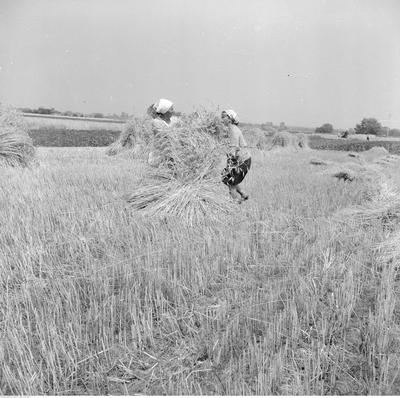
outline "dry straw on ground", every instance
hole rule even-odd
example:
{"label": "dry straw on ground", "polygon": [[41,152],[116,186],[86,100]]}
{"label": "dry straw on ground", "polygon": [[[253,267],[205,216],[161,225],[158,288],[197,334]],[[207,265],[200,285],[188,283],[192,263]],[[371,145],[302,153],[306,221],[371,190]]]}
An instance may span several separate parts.
{"label": "dry straw on ground", "polygon": [[[347,163],[341,166],[339,165],[335,166],[337,170],[348,173],[353,179],[361,182],[364,190],[364,202],[362,206],[352,207],[340,212],[339,216],[344,220],[349,219],[356,221],[362,225],[367,225],[373,223],[379,220],[387,226],[397,224],[400,218],[400,193],[393,182],[385,174],[380,166],[376,164],[369,164],[359,165]],[[332,175],[333,169],[328,172]]]}
{"label": "dry straw on ground", "polygon": [[370,201],[366,202],[363,206],[353,208],[346,210],[346,216],[351,216],[353,220],[357,220],[361,225],[370,224],[375,222],[380,219],[382,223],[388,226],[398,224],[400,217],[400,193],[391,182],[381,175],[382,176],[376,178],[374,187],[375,189]]}
{"label": "dry straw on ground", "polygon": [[160,163],[158,167],[149,172],[147,180],[143,186],[138,188],[125,198],[133,208],[144,216],[169,216],[178,217],[191,225],[205,221],[222,221],[232,209],[232,203],[228,202],[227,192],[223,188],[220,177],[221,169],[221,160],[224,156],[223,143],[226,134],[226,130],[216,115],[206,111],[199,111],[190,115],[182,117],[180,121],[170,128],[158,131],[151,140],[150,145],[160,158]]}
{"label": "dry straw on ground", "polygon": [[[391,202],[391,184],[388,184],[386,177],[380,168],[374,164],[365,164],[361,165],[349,162],[342,165],[333,166],[330,170],[330,175],[339,179],[350,182],[354,181],[361,184],[362,188],[362,196],[366,204],[362,209],[367,209],[366,214],[370,213],[369,209],[372,208],[377,209],[382,206],[382,203],[386,203],[390,196],[389,202]],[[357,218],[358,210],[351,209],[350,211],[355,220]],[[379,202],[379,206],[373,205],[377,201]]]}
{"label": "dry straw on ground", "polygon": [[[400,230],[396,230],[390,237],[390,238],[378,245],[377,249],[380,253],[380,258],[383,262],[390,263],[394,263],[397,269],[400,258]],[[400,205],[397,209],[400,210]],[[399,214],[396,215],[399,216]],[[397,220],[398,222],[398,217]]]}
{"label": "dry straw on ground", "polygon": [[33,161],[35,150],[32,141],[28,134],[22,115],[15,110],[0,105],[0,165],[7,166],[11,166],[15,167],[20,166],[24,167],[29,165]]}

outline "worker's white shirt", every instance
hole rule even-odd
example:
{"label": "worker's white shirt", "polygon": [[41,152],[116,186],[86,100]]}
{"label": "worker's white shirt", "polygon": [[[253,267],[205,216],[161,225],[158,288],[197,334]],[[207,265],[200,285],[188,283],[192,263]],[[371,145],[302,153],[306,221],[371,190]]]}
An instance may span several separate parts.
{"label": "worker's white shirt", "polygon": [[240,149],[238,153],[242,161],[252,157],[247,149],[247,144],[240,129],[235,125],[231,123],[229,131],[229,141],[230,153],[234,153],[236,149]]}

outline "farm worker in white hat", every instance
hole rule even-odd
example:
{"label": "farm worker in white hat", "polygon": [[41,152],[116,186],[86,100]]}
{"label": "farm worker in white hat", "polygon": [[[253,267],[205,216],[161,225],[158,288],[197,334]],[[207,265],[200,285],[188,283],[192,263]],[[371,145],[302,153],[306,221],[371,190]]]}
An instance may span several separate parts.
{"label": "farm worker in white hat", "polygon": [[[174,115],[174,106],[173,102],[167,99],[161,98],[156,102],[149,107],[147,112],[153,118],[152,125],[152,129],[155,136],[168,130],[171,126],[177,122],[177,119]],[[161,155],[154,147],[153,150],[149,152],[148,163],[152,166],[157,168],[161,161]]]}
{"label": "farm worker in white hat", "polygon": [[243,136],[242,132],[238,126],[239,120],[235,111],[229,109],[222,112],[221,116],[223,123],[229,127],[229,141],[227,153],[227,165],[222,173],[222,182],[228,186],[231,197],[239,203],[249,198],[249,195],[244,192],[239,185],[243,180],[250,169],[251,165],[251,156],[247,149],[247,144]]}

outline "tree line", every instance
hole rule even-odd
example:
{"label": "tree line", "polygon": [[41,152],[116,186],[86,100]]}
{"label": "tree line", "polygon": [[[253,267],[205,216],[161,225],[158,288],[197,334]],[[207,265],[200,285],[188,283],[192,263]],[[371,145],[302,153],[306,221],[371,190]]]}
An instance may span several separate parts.
{"label": "tree line", "polygon": [[[363,118],[361,122],[355,126],[355,128],[344,131],[340,133],[342,138],[346,138],[349,134],[360,134],[367,135],[383,136],[400,137],[400,129],[391,129],[382,125],[377,119],[373,118]],[[316,128],[315,132],[319,134],[334,134],[334,129],[331,123],[326,123],[321,126]]]}
{"label": "tree line", "polygon": [[96,112],[87,114],[79,112],[67,111],[59,111],[54,108],[39,107],[35,109],[24,107],[26,108],[19,108],[20,111],[24,113],[40,114],[45,115],[57,115],[75,117],[80,117],[103,118],[108,118],[122,120],[127,120],[132,116],[125,112],[121,112],[120,114],[112,113],[114,114],[108,114],[104,115],[103,113]]}

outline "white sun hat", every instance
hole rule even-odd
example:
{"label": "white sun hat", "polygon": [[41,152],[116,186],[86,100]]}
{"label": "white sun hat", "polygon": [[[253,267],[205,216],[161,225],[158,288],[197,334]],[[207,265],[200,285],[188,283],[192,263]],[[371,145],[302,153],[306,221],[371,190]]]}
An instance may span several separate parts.
{"label": "white sun hat", "polygon": [[238,123],[239,121],[237,115],[237,113],[233,110],[231,109],[223,111],[229,116],[229,117],[232,121],[234,123]]}
{"label": "white sun hat", "polygon": [[154,104],[154,108],[156,112],[157,113],[164,114],[169,111],[174,104],[170,100],[166,99],[159,99],[159,101]]}

